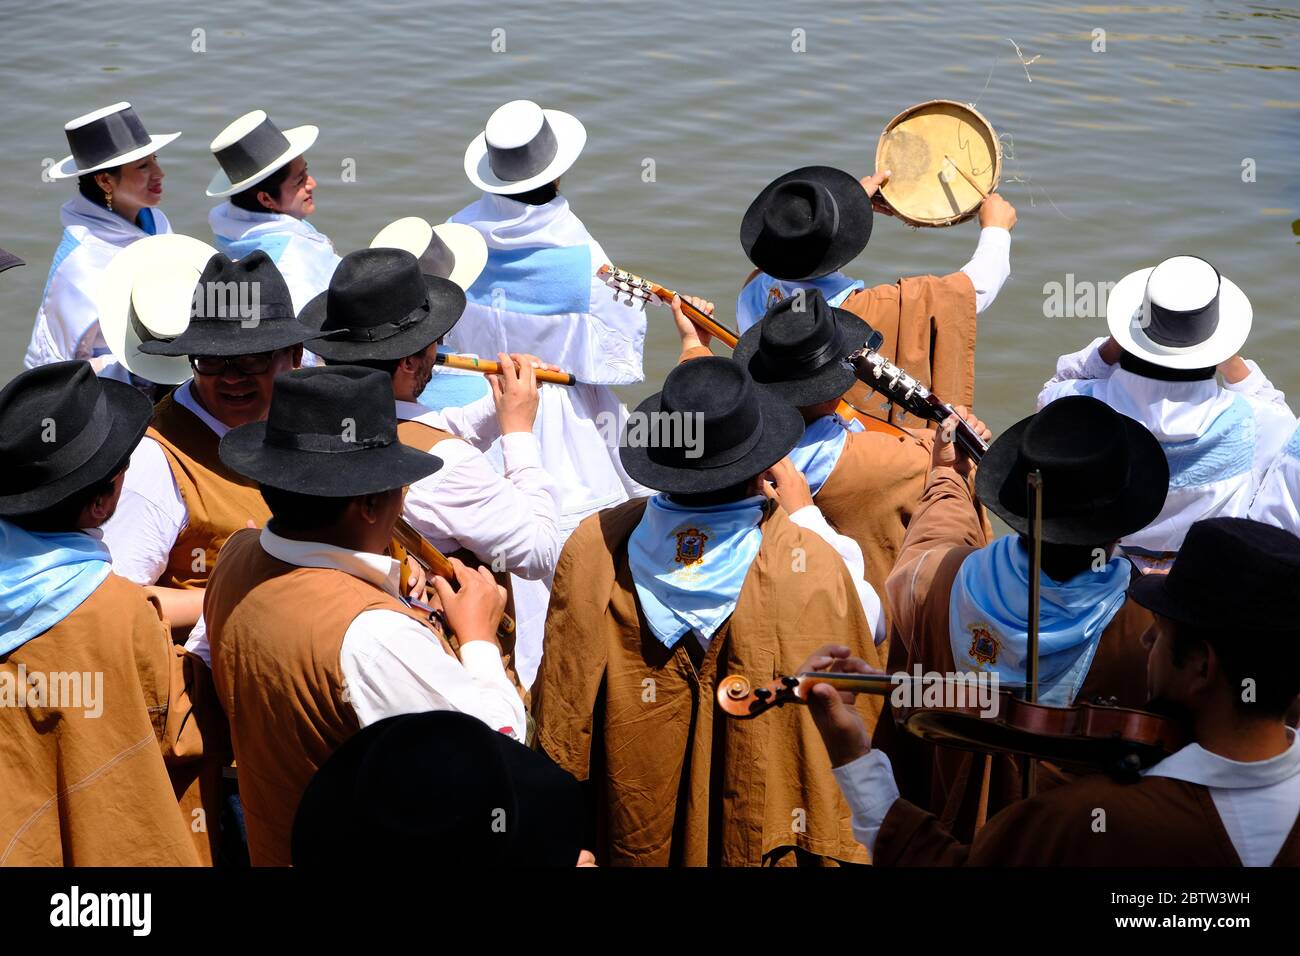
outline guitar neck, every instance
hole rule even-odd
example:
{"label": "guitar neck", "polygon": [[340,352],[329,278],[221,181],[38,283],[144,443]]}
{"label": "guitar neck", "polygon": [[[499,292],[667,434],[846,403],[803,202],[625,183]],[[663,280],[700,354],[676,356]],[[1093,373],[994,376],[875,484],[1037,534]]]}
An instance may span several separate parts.
{"label": "guitar neck", "polygon": [[[699,328],[709,333],[729,348],[734,349],[738,341],[738,335],[725,327],[687,301],[685,297],[681,297],[682,309],[687,318]],[[674,296],[679,294],[672,290],[647,280],[647,286],[654,295],[666,303],[671,303]]]}

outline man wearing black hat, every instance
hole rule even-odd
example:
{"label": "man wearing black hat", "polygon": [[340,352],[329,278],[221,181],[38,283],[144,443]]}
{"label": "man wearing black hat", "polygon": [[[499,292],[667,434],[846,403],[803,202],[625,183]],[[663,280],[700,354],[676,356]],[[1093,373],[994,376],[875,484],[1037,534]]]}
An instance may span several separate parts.
{"label": "man wearing black hat", "polygon": [[877,431],[865,431],[858,421],[846,421],[835,412],[841,396],[858,381],[844,359],[867,342],[873,330],[856,315],[828,304],[820,290],[813,289],[801,305],[795,297],[781,300],[739,340],[733,356],[760,384],[798,408],[806,426],[790,457],[808,482],[819,509],[833,528],[857,542],[863,554],[867,579],[882,596],[886,578],[894,566],[909,521],[922,492],[931,461],[930,433],[897,437]]}
{"label": "man wearing black hat", "polygon": [[[438,343],[463,315],[466,299],[461,287],[447,279],[421,273],[419,262],[409,251],[377,247],[345,255],[326,292],[312,300],[300,314],[300,321],[326,336],[313,342],[313,349],[331,365],[350,363],[376,368],[390,375],[396,404],[399,438],[409,446],[439,456],[444,467],[411,485],[404,500],[403,516],[440,550],[472,564],[489,564],[495,572],[517,574],[519,588],[533,587],[543,608],[562,543],[559,527],[559,490],[541,464],[538,442],[532,431],[538,405],[537,383],[529,357],[523,357],[517,371],[513,360],[499,355],[503,374],[492,379],[499,427],[476,439],[499,437],[505,477],[495,471],[482,451],[458,436],[458,425],[469,420],[461,408],[436,413],[417,401],[434,372]],[[541,654],[543,619],[533,614],[534,627],[517,632],[514,664],[525,687],[532,683]]]}
{"label": "man wearing black hat", "polygon": [[[203,270],[192,301],[190,323],[178,337],[142,342],[138,351],[149,355],[188,356],[194,376],[157,405],[151,426],[132,460],[118,513],[104,530],[117,572],[140,584],[151,585],[172,625],[186,633],[200,619],[203,588],[221,545],[236,529],[263,524],[270,514],[255,485],[223,466],[217,454],[220,438],[231,428],[267,417],[274,377],[301,364],[303,345],[314,333],[296,321],[289,291],[276,267],[264,253],[255,252],[235,263],[223,254],[214,255]],[[206,658],[206,648],[198,638],[191,648]]]}
{"label": "man wearing black hat", "polygon": [[[737,362],[704,356],[673,368],[660,391],[631,412],[622,450],[623,465],[635,479],[664,493],[605,511],[584,521],[566,544],[555,577],[541,669],[533,689],[540,745],[561,767],[595,788],[597,859],[603,864],[752,866],[825,860],[865,862],[867,857],[850,841],[845,806],[823,782],[828,769],[808,717],[791,708],[769,722],[724,720],[713,700],[713,687],[727,673],[788,673],[827,632],[836,634],[866,659],[879,659],[873,635],[880,618],[879,601],[862,575],[857,545],[829,529],[787,455],[804,428],[797,410],[755,383]],[[863,699],[863,716],[873,721],[880,705]],[[678,437],[658,431],[675,422]]]}
{"label": "man wearing black hat", "polygon": [[[1168,465],[1158,442],[1139,424],[1091,398],[1073,396],[1011,426],[985,453],[970,485],[972,462],[950,440],[951,430],[936,435],[931,474],[886,587],[897,637],[889,651],[890,671],[953,673],[982,672],[1009,684],[1025,681],[1029,596],[1026,477],[1033,469],[1042,473],[1043,497],[1039,701],[1063,706],[1099,698],[1136,708],[1145,703],[1143,635],[1151,615],[1125,597],[1135,568],[1115,551],[1118,539],[1145,526],[1161,511],[1168,483]],[[876,729],[882,746],[900,759],[900,777],[910,799],[944,815],[962,836],[973,831],[986,782],[989,813],[1020,797],[1020,775],[1013,760],[1002,756],[985,765],[966,753],[929,744],[897,732],[887,718]],[[1001,518],[1014,533],[990,541],[979,511],[982,506]]]}
{"label": "man wearing black hat", "polygon": [[1104,301],[1110,336],[1058,360],[1056,375],[1045,384],[1037,399],[1039,407],[1067,395],[1088,395],[1139,421],[1159,440],[1170,461],[1170,485],[1162,513],[1145,528],[1122,539],[1123,551],[1143,570],[1166,571],[1192,522],[1211,517],[1246,517],[1263,486],[1268,467],[1285,447],[1297,421],[1282,392],[1275,388],[1257,364],[1240,356],[1252,325],[1252,307],[1244,291],[1203,258],[1181,255],[1131,273],[1116,283]]}
{"label": "man wearing black hat", "polygon": [[[871,848],[877,865],[1300,866],[1300,743],[1286,715],[1300,693],[1300,624],[1295,616],[1294,595],[1300,587],[1300,538],[1246,518],[1218,518],[1194,523],[1168,575],[1147,575],[1135,581],[1129,596],[1155,616],[1144,638],[1149,709],[1181,718],[1193,741],[1143,772],[1140,782],[1120,782],[1102,774],[1091,775],[1016,804],[991,819],[969,846],[956,839],[934,817],[899,796],[887,758],[871,750],[866,731],[853,709],[825,686],[814,688],[809,701],[847,799],[853,805],[855,833]],[[846,661],[841,647],[833,652],[834,669],[865,670],[862,662]]]}
{"label": "man wearing black hat", "polygon": [[545,756],[465,715],[445,710],[388,717],[361,730],[338,749],[315,775],[303,796],[294,821],[292,844],[293,866],[347,867],[359,871],[382,867],[425,867],[433,860],[449,860],[468,867],[568,867],[591,864],[591,854],[581,850],[583,796],[577,782]]}
{"label": "man wearing black hat", "polygon": [[[179,810],[176,798],[202,750],[207,718],[191,706],[192,680],[206,679],[206,668],[190,668],[186,653],[172,645],[167,625],[144,590],[112,572],[98,528],[115,510],[130,454],[145,432],[152,411],[148,400],[129,385],[97,378],[88,362],[55,363],[22,373],[0,392],[0,596],[0,777],[0,866],[90,865],[94,866],[195,865],[208,858],[205,829]],[[187,753],[185,761],[162,754]]]}
{"label": "man wearing black hat", "polygon": [[992,193],[979,208],[980,239],[974,256],[960,271],[944,276],[916,276],[869,288],[839,272],[863,251],[870,239],[875,211],[890,215],[888,207],[874,199],[879,188],[890,177],[888,171],[858,180],[845,171],[814,165],[783,174],[763,189],[745,213],[740,234],[742,248],[756,268],[743,285],[737,304],[738,327],[743,334],[779,301],[820,290],[829,304],[853,313],[886,336],[883,354],[951,401],[969,405],[973,398],[975,318],[991,304],[1009,275],[1010,231],[1016,223],[1016,210],[1000,195]]}
{"label": "man wearing black hat", "polygon": [[460,591],[441,578],[433,581],[447,624],[460,643],[459,658],[430,612],[402,598],[401,567],[386,553],[402,506],[403,487],[436,472],[442,461],[399,441],[390,378],[375,370],[343,365],[299,370],[277,378],[268,419],[234,428],[221,440],[220,457],[226,467],[256,483],[272,515],[265,528],[237,531],[226,544],[206,589],[204,608],[218,693],[230,721],[252,864],[289,865],[292,820],[305,787],[328,756],[359,729],[388,715],[452,709],[476,716],[493,729],[522,740],[526,720],[522,700],[506,675],[496,634],[506,597],[486,569],[470,569],[454,559]]}

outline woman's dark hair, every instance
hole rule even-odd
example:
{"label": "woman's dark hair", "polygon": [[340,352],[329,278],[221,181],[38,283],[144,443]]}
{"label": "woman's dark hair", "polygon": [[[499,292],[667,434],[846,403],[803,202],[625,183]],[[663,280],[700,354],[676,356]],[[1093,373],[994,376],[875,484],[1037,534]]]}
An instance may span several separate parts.
{"label": "woman's dark hair", "polygon": [[552,182],[523,193],[511,195],[507,197],[529,205],[543,205],[555,199],[558,194],[559,179]]}
{"label": "woman's dark hair", "polygon": [[1213,378],[1216,372],[1216,367],[1192,369],[1170,369],[1147,361],[1125,351],[1121,351],[1119,364],[1122,369],[1136,375],[1146,378],[1164,381],[1199,381]]}
{"label": "woman's dark hair", "polygon": [[324,358],[324,365],[355,365],[380,371],[390,376],[394,376],[401,359],[384,360],[380,359],[354,359],[346,361]]}
{"label": "woman's dark hair", "polygon": [[1175,665],[1182,666],[1193,649],[1202,644],[1212,647],[1228,683],[1233,690],[1234,707],[1239,714],[1264,718],[1283,717],[1300,692],[1300,631],[1242,634],[1238,629],[1170,621],[1173,630],[1172,657]]}
{"label": "woman's dark hair", "polygon": [[117,478],[128,466],[130,453],[102,480],[73,494],[44,510],[24,515],[9,516],[5,519],[31,532],[46,533],[74,531],[83,508],[97,497],[110,493]]}
{"label": "woman's dark hair", "polygon": [[108,173],[116,183],[122,178],[122,165],[114,167],[80,175],[78,179],[79,189],[82,195],[103,208],[107,208],[107,196],[94,177],[102,173]]}
{"label": "woman's dark hair", "polygon": [[337,522],[353,497],[325,497],[299,493],[275,488],[259,483],[259,490],[271,513],[277,527],[284,530],[300,532],[329,527]]}
{"label": "woman's dark hair", "polygon": [[232,205],[250,212],[270,212],[258,199],[258,193],[265,191],[278,199],[283,184],[287,179],[292,163],[288,163],[265,178],[244,190],[231,196],[230,201]]}

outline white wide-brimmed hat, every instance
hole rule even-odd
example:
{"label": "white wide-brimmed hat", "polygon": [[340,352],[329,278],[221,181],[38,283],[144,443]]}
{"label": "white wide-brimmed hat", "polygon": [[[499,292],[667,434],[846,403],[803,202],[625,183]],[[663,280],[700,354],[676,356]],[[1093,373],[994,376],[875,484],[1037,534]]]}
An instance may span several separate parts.
{"label": "white wide-brimmed hat", "polygon": [[243,115],[222,130],[210,144],[210,148],[222,168],[214,177],[205,193],[210,197],[225,197],[242,191],[256,184],[307,151],[317,139],[320,130],[315,125],[305,125],[282,131],[272,122],[264,111],[259,109]]}
{"label": "white wide-brimmed hat", "polygon": [[64,127],[72,154],[49,168],[49,179],[60,180],[119,166],[150,155],[180,136],[181,132],[152,136],[146,130],[135,111],[127,101],[91,112],[70,121]]}
{"label": "white wide-brimmed hat", "polygon": [[553,181],[563,174],[578,158],[586,142],[586,129],[577,118],[565,112],[542,108],[530,100],[516,100],[499,107],[489,119],[485,130],[470,143],[465,154],[465,172],[472,183],[486,192],[507,195],[526,192]]}
{"label": "white wide-brimmed hat", "polygon": [[1107,298],[1106,317],[1110,333],[1125,352],[1156,365],[1177,370],[1213,367],[1238,353],[1248,337],[1252,322],[1252,306],[1243,291],[1205,260],[1192,256],[1175,256],[1154,266],[1133,272],[1119,281]]}
{"label": "white wide-brimmed hat", "polygon": [[397,220],[384,227],[370,243],[370,248],[396,248],[409,252],[419,261],[422,273],[447,279],[466,291],[484,270],[488,256],[487,245],[481,234],[471,226],[457,223],[445,223],[435,226],[420,217],[412,216]]}
{"label": "white wide-brimmed hat", "polygon": [[174,233],[141,238],[118,253],[104,270],[96,295],[101,331],[114,358],[129,371],[142,378],[161,385],[181,384],[193,375],[187,356],[174,357],[145,354],[138,350],[143,341],[174,338],[188,329],[195,290],[205,266],[218,250],[195,238]]}

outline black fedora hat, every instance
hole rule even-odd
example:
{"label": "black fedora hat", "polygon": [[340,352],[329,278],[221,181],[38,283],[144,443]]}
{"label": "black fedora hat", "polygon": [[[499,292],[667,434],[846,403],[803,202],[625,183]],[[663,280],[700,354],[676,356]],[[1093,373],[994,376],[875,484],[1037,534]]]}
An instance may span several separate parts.
{"label": "black fedora hat", "polygon": [[[668,493],[702,493],[721,489],[755,477],[789,453],[805,430],[799,410],[755,382],[739,363],[725,357],[703,357],[677,365],[666,377],[662,390],[637,406],[624,429],[619,455],[627,473],[643,485]],[[669,435],[668,443],[656,440]]]}
{"label": "black fedora hat", "polygon": [[326,290],[307,302],[298,318],[303,325],[326,336],[312,342],[313,351],[329,360],[340,362],[401,359],[419,352],[448,332],[460,318],[466,306],[465,291],[449,279],[424,274],[416,257],[408,251],[390,248],[373,248],[354,251],[341,259]]}
{"label": "black fedora hat", "polygon": [[747,209],[742,221],[740,233],[741,244],[750,261],[765,273],[783,280],[805,280],[828,274],[849,263],[868,245],[874,219],[871,202],[860,182],[847,172],[826,166],[809,166],[786,173],[765,187]]}
{"label": "black fedora hat", "polygon": [[981,460],[976,475],[976,493],[983,504],[1019,533],[1028,533],[1027,475],[1036,468],[1043,475],[1043,541],[1068,545],[1096,545],[1118,539],[1144,528],[1160,514],[1168,491],[1169,473],[1167,458],[1158,441],[1143,425],[1117,412],[1099,400],[1085,396],[1068,396],[1049,404],[1040,411],[1010,427],[994,441]]}
{"label": "black fedora hat", "polygon": [[301,344],[319,334],[297,322],[288,286],[275,264],[263,250],[257,250],[237,261],[220,252],[212,256],[203,270],[194,291],[189,324],[181,334],[172,339],[156,339],[140,344],[139,351],[146,354],[169,356],[199,355],[208,356],[232,356],[262,353]]}
{"label": "black fedora hat", "polygon": [[440,469],[442,460],[399,442],[391,378],[380,371],[353,366],[322,366],[285,372],[275,378],[268,419],[234,428],[220,440],[220,460],[234,471],[257,482],[283,490],[324,497],[348,497],[381,492],[408,485]]}
{"label": "black fedora hat", "polygon": [[12,268],[26,265],[25,261],[16,255],[0,247],[0,273]]}
{"label": "black fedora hat", "polygon": [[829,306],[820,290],[797,290],[795,294],[774,304],[760,320],[741,337],[734,350],[733,360],[742,365],[756,381],[795,406],[815,405],[843,395],[857,380],[854,371],[843,361],[850,353],[863,347],[873,331],[869,324],[848,311]]}
{"label": "black fedora hat", "polygon": [[21,515],[42,511],[108,477],[132,453],[150,423],[153,409],[149,400],[132,385],[98,378],[86,361],[68,361],[42,366],[22,372],[0,391],[0,493],[0,515]]}
{"label": "black fedora hat", "polygon": [[1269,636],[1300,633],[1300,617],[1296,610],[1296,596],[1300,591],[1300,538],[1280,528],[1247,518],[1224,517],[1202,520],[1192,524],[1167,575],[1148,574],[1135,581],[1128,592],[1134,601],[1155,613],[1177,621],[1213,627],[1226,626],[1243,635]]}
{"label": "black fedora hat", "polygon": [[575,779],[543,755],[494,730],[473,716],[451,711],[436,711],[388,717],[364,728],[333,753],[308,784],[296,813],[291,840],[293,865],[426,865],[431,859],[462,867],[574,867],[581,849],[582,793]]}

